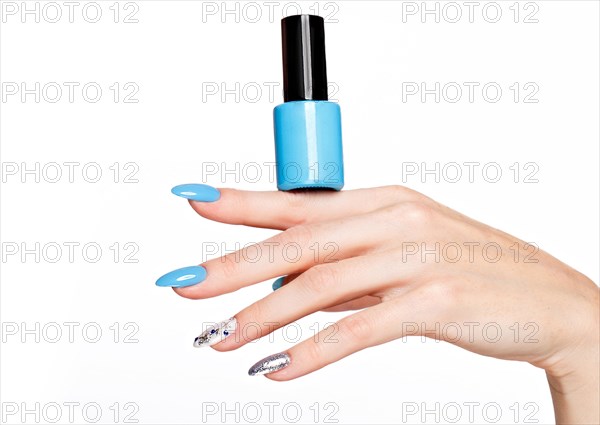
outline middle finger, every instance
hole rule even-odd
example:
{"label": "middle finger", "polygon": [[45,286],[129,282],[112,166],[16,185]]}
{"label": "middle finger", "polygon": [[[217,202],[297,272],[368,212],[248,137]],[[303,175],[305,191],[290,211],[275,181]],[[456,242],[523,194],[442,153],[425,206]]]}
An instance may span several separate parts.
{"label": "middle finger", "polygon": [[[202,265],[206,270],[207,278],[200,283],[192,286],[174,289],[178,294],[187,298],[197,299],[208,298],[235,291],[241,288],[279,276],[300,273],[318,264],[330,263],[363,254],[377,245],[381,238],[385,237],[385,227],[374,220],[370,220],[369,214],[333,221],[293,227],[262,242],[248,246],[240,250],[206,262]],[[367,225],[371,229],[360,238],[355,237],[356,232],[360,232]]]}

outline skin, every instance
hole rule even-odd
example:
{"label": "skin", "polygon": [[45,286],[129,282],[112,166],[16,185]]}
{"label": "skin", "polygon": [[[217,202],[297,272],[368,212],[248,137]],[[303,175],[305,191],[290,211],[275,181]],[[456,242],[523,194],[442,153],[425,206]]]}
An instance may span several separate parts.
{"label": "skin", "polygon": [[[308,374],[360,350],[406,336],[421,335],[444,340],[476,353],[501,359],[525,361],[546,371],[558,423],[599,423],[599,291],[597,285],[585,276],[546,253],[510,235],[460,214],[415,191],[399,186],[337,192],[248,192],[221,188],[221,199],[212,203],[189,201],[194,210],[203,217],[225,223],[282,230],[278,235],[258,244],[264,254],[256,261],[256,249],[250,248],[203,263],[209,275],[202,284],[174,290],[181,296],[193,299],[211,298],[280,276],[288,276],[281,288],[237,313],[238,329],[248,329],[243,338],[229,338],[212,347],[220,352],[232,350],[316,311],[358,310],[335,324],[335,343],[324,343],[333,332],[326,328],[315,338],[309,338],[286,351],[292,360],[288,367],[267,375],[271,380],[286,381]],[[282,249],[291,243],[300,245],[299,261],[287,261]],[[493,329],[485,339],[482,327],[489,323],[501,328],[502,336],[498,341]],[[459,324],[462,331],[437,331],[449,323]],[[436,242],[440,244],[438,260],[433,253],[422,257],[423,249],[434,250]],[[477,322],[480,326],[473,329],[463,324]],[[515,338],[515,322],[520,329]],[[248,322],[259,325],[244,328]],[[314,250],[315,242],[323,249]],[[484,252],[486,244],[494,246]],[[456,245],[462,249],[459,257]]]}

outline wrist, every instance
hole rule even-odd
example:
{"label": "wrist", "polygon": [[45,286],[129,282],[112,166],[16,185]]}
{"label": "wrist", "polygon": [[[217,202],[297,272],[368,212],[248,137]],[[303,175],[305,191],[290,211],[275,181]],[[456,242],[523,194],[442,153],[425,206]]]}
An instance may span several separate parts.
{"label": "wrist", "polygon": [[581,424],[600,423],[600,371],[598,367],[600,356],[600,311],[598,301],[598,287],[592,282],[594,287],[587,304],[590,308],[587,315],[588,320],[579,324],[587,323],[587,326],[576,326],[579,328],[574,343],[558,356],[561,360],[546,369],[547,377],[553,401],[556,419],[558,424]]}
{"label": "wrist", "polygon": [[596,363],[582,372],[587,372],[589,379],[573,374],[557,378],[547,374],[555,415],[555,420],[557,424],[587,424],[600,423],[600,408],[599,404],[600,396],[600,391],[598,377],[598,373],[593,371],[599,365]]}

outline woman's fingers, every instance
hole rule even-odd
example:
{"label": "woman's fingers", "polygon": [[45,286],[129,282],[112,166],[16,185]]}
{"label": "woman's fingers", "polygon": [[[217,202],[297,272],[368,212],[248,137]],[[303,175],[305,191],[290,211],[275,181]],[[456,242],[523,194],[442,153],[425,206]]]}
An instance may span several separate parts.
{"label": "woman's fingers", "polygon": [[241,288],[279,276],[300,273],[317,264],[331,263],[343,259],[360,255],[373,248],[385,235],[386,229],[383,223],[376,222],[371,225],[370,232],[361,238],[356,238],[354,234],[367,224],[368,220],[363,216],[355,216],[348,219],[293,227],[267,240],[222,257],[211,260],[202,265],[205,272],[204,280],[192,286],[175,288],[176,292],[182,296],[195,299],[212,297],[237,290]]}
{"label": "woman's fingers", "polygon": [[231,224],[237,224],[255,227],[277,229],[283,230],[299,224],[333,220],[345,217],[367,213],[403,201],[409,201],[422,196],[416,192],[400,186],[387,186],[378,188],[351,190],[339,192],[323,191],[289,192],[278,191],[266,192],[243,191],[232,189],[220,189],[220,196],[218,200],[209,202],[202,202],[190,200],[190,204],[195,211],[202,216],[211,220]]}
{"label": "woman's fingers", "polygon": [[[305,340],[278,356],[287,359],[285,362],[279,361],[279,366],[269,368],[264,366],[264,361],[258,362],[259,367],[249,369],[249,374],[266,374],[269,379],[280,381],[285,381],[297,378],[315,371],[363,349],[385,343],[405,336],[426,335],[423,331],[433,326],[434,322],[440,317],[436,309],[431,307],[435,302],[427,302],[423,295],[417,291],[412,290],[388,302],[382,303],[353,314],[324,329],[313,337]],[[414,324],[427,324],[423,326],[414,326]]]}
{"label": "woman's fingers", "polygon": [[389,252],[382,254],[351,258],[335,263],[318,265],[306,271],[288,284],[236,314],[237,326],[234,337],[233,335],[214,347],[220,351],[226,351],[238,348],[247,343],[270,333],[277,329],[322,309],[352,301],[391,285],[400,285],[411,280],[412,276],[408,274],[401,275],[402,270],[390,270],[389,264],[393,257]]}
{"label": "woman's fingers", "polygon": [[[290,380],[308,374],[358,351],[402,337],[419,335],[443,339],[445,335],[431,332],[436,326],[454,316],[457,294],[452,295],[455,290],[450,283],[443,280],[429,280],[424,283],[419,278],[422,272],[413,269],[417,274],[407,277],[409,284],[395,286],[400,289],[393,298],[346,317],[330,327],[324,329],[313,337],[305,340],[285,352],[270,356],[256,363],[249,371],[249,375],[266,374],[269,379],[281,381]],[[380,273],[387,275],[389,269]]]}
{"label": "woman's fingers", "polygon": [[269,367],[268,360],[259,362],[249,370],[249,375],[263,374],[267,373],[267,378],[279,381],[285,381],[297,378],[322,368],[360,350],[391,341],[402,336],[402,328],[401,324],[403,319],[415,320],[415,315],[408,315],[406,303],[399,307],[400,302],[396,300],[388,303],[383,303],[353,314],[324,329],[313,337],[305,340],[280,355],[287,360],[277,362],[273,367]]}

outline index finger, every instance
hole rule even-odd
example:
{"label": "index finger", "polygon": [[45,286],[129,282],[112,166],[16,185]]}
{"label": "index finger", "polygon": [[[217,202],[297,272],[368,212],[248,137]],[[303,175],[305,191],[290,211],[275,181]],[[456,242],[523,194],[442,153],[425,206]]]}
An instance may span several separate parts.
{"label": "index finger", "polygon": [[[328,191],[304,191],[294,192],[272,191],[247,191],[223,188],[218,190],[205,185],[181,185],[171,189],[174,194],[188,199],[193,209],[200,215],[208,219],[224,223],[282,230],[301,224],[333,220],[349,216],[367,213],[403,201],[410,201],[421,194],[401,186],[388,186],[366,189],[349,190],[340,192]],[[209,192],[210,196],[204,197],[189,194]],[[197,187],[196,191],[189,189]]]}

